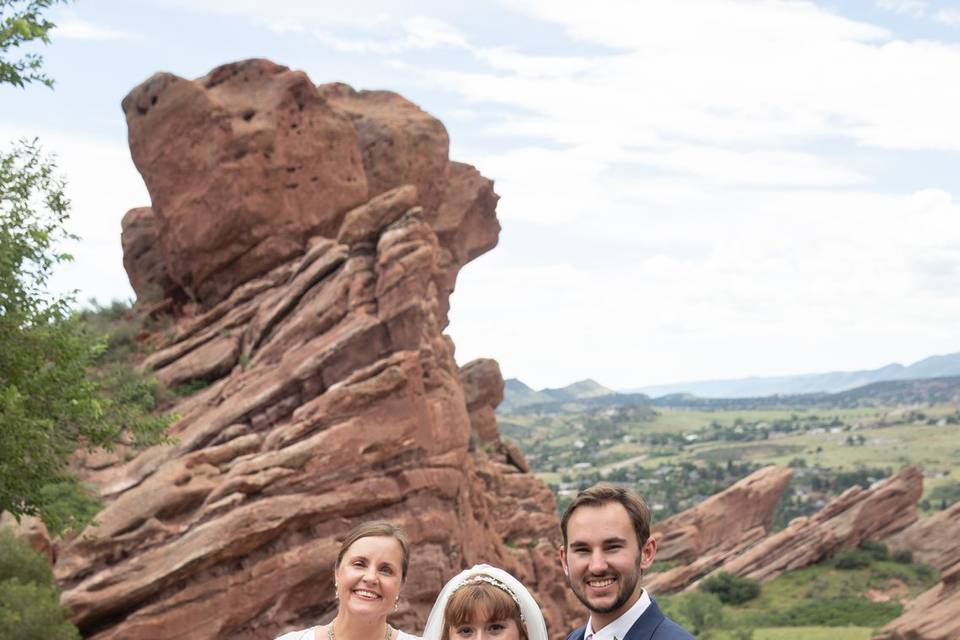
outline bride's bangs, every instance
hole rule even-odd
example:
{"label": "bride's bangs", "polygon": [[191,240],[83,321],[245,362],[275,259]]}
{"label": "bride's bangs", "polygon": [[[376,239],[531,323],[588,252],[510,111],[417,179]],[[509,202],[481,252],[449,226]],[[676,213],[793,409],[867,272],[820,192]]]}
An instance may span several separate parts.
{"label": "bride's bangs", "polygon": [[472,623],[478,620],[486,622],[515,619],[520,627],[519,618],[519,609],[509,594],[494,585],[481,583],[463,586],[453,594],[448,602],[445,613],[446,628]]}

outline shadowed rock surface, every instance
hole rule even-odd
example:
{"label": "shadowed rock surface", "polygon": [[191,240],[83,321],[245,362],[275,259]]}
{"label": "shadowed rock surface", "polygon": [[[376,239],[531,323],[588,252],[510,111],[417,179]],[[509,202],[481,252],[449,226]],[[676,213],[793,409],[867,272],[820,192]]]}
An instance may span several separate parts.
{"label": "shadowed rock surface", "polygon": [[[357,522],[384,517],[403,525],[413,544],[411,568],[393,624],[412,632],[420,631],[437,592],[450,576],[479,561],[505,567],[532,589],[543,606],[552,637],[564,637],[578,608],[567,591],[556,555],[559,533],[552,493],[529,472],[520,450],[501,442],[490,417],[504,386],[495,362],[479,361],[458,369],[445,329],[450,294],[461,266],[496,245],[498,232],[492,183],[470,166],[448,161],[444,126],[395,93],[355,91],[341,84],[316,87],[302,74],[259,59],[223,66],[194,81],[157,73],[123,100],[134,159],[147,184],[153,205],[125,218],[125,247],[138,247],[126,265],[133,283],[161,284],[167,277],[183,300],[166,341],[141,364],[168,384],[207,385],[172,408],[182,418],[170,428],[175,444],[150,448],[132,457],[80,456],[82,475],[100,489],[107,506],[91,527],[63,550],[54,569],[73,618],[88,639],[261,639],[328,620],[335,612],[332,582],[339,537]],[[155,252],[138,230],[154,239]]]}

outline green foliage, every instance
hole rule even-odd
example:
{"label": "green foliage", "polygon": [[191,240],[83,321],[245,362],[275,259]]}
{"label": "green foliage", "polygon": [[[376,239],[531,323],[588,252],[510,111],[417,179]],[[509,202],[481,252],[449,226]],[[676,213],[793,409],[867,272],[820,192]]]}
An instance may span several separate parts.
{"label": "green foliage", "polygon": [[701,589],[706,592],[714,594],[725,604],[742,604],[754,599],[760,594],[761,588],[758,582],[747,578],[743,578],[727,572],[720,572],[702,581]]}
{"label": "green foliage", "polygon": [[911,564],[913,561],[913,555],[911,550],[907,549],[902,549],[894,551],[892,555],[891,559],[895,562],[903,564]]}
{"label": "green foliage", "polygon": [[849,549],[839,552],[834,559],[834,565],[837,569],[848,570],[864,568],[870,566],[872,560],[872,556],[870,552],[859,549]]}
{"label": "green foliage", "polygon": [[928,499],[935,502],[940,501],[939,508],[944,509],[960,500],[960,483],[956,482],[950,482],[948,483],[934,487],[929,494]]}
{"label": "green foliage", "polygon": [[23,584],[16,580],[0,581],[0,638],[15,638],[19,640],[81,640],[79,632],[66,618],[66,610],[60,607],[58,591],[53,587],[30,583]]}
{"label": "green foliage", "polygon": [[53,584],[53,575],[47,560],[32,549],[27,542],[16,537],[9,528],[0,528],[0,582],[15,579],[23,583],[33,583],[48,586]]}
{"label": "green foliage", "polygon": [[80,636],[76,628],[66,620],[66,612],[59,604],[59,594],[53,582],[53,574],[45,558],[33,551],[26,542],[17,538],[7,529],[0,529],[0,638],[15,638],[19,640],[79,640]]}
{"label": "green foliage", "polygon": [[[148,414],[156,402],[152,384],[123,367],[97,367],[106,345],[100,337],[93,335],[70,309],[71,297],[47,294],[46,286],[54,266],[70,260],[70,256],[55,250],[58,244],[71,237],[64,229],[69,206],[53,163],[43,156],[36,142],[24,142],[7,153],[0,153],[0,342],[4,347],[0,352],[0,508],[15,515],[41,515],[54,534],[84,524],[90,513],[90,504],[66,467],[66,459],[77,447],[110,447],[132,435],[134,444],[158,443],[169,420]],[[84,506],[71,516],[65,508],[71,504]]]}
{"label": "green foliage", "polygon": [[783,611],[772,612],[762,618],[765,625],[776,626],[881,626],[899,616],[903,608],[901,604],[894,602],[873,602],[863,597],[842,597],[831,599],[818,599],[801,602]]}
{"label": "green foliage", "polygon": [[658,603],[662,606],[669,616],[675,619],[697,637],[704,640],[711,638],[714,632],[723,626],[724,618],[723,606],[719,599],[713,594],[697,591],[666,598],[658,599]]}
{"label": "green foliage", "polygon": [[883,561],[889,559],[889,550],[886,545],[869,539],[863,539],[858,546],[858,549],[868,552],[873,560]]}
{"label": "green foliage", "polygon": [[21,58],[11,61],[6,60],[10,51],[32,41],[38,40],[44,43],[49,43],[49,31],[56,26],[40,14],[63,0],[0,0],[0,84],[10,84],[23,88],[27,83],[38,82],[52,87],[53,81],[42,72],[42,57],[33,53],[24,54]]}

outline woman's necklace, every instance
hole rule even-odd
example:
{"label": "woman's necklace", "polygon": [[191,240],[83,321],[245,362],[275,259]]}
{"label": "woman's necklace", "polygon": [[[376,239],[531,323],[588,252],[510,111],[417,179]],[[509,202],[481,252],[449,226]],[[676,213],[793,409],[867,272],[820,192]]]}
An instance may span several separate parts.
{"label": "woman's necklace", "polygon": [[[331,622],[327,629],[327,634],[328,640],[336,640],[334,632],[334,625],[332,621]],[[391,636],[391,627],[387,623],[385,631],[385,640],[390,640]]]}

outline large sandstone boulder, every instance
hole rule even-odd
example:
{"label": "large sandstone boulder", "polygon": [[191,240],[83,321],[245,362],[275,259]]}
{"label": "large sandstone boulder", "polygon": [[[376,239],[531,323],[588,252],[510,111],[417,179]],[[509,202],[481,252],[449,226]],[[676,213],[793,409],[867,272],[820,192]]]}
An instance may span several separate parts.
{"label": "large sandstone boulder", "polygon": [[768,581],[787,571],[802,568],[831,556],[838,550],[856,546],[864,539],[880,540],[905,528],[917,520],[917,503],[923,490],[923,476],[916,467],[907,467],[867,490],[858,486],[850,488],[812,516],[795,519],[783,530],[765,538],[739,555],[729,558],[718,569],[760,581]]}
{"label": "large sandstone boulder", "polygon": [[912,551],[914,560],[933,566],[942,571],[960,562],[960,502],[932,516],[919,520],[902,531],[891,536],[884,541],[893,551],[903,549]]}
{"label": "large sandstone boulder", "polygon": [[167,294],[175,288],[207,308],[226,298],[237,286],[304,252],[311,236],[334,237],[347,211],[386,191],[408,184],[416,188],[425,219],[440,240],[437,284],[446,295],[438,297],[440,315],[445,323],[447,299],[460,266],[496,245],[499,225],[490,213],[497,202],[491,183],[470,166],[448,161],[448,137],[442,123],[397,94],[382,91],[358,92],[343,84],[314,86],[305,75],[264,60],[249,60],[220,67],[194,81],[160,72],[133,90],[123,101],[133,159],[151,194],[153,223],[145,212],[130,213],[124,221],[124,245],[149,247],[141,238],[155,239],[162,259],[130,260],[127,269],[137,295],[159,281]]}
{"label": "large sandstone boulder", "polygon": [[650,574],[645,583],[652,593],[676,592],[765,537],[771,530],[777,505],[792,476],[792,470],[770,465],[756,471],[724,491],[714,495],[694,507],[654,525],[651,533],[658,543],[657,560],[682,562],[679,566],[663,572]]}
{"label": "large sandstone boulder", "polygon": [[[491,414],[503,382],[493,364],[459,370],[446,327],[448,298],[461,265],[495,245],[498,228],[492,184],[470,167],[446,161],[446,134],[438,122],[395,94],[354,92],[343,85],[315,88],[304,75],[261,60],[224,66],[193,82],[158,73],[124,100],[134,158],[150,189],[164,269],[174,283],[201,305],[172,306],[179,313],[165,343],[141,364],[169,384],[207,385],[171,408],[181,418],[169,429],[173,442],[137,453],[81,458],[83,478],[99,488],[107,504],[95,523],[61,552],[55,568],[64,601],[86,638],[106,639],[260,639],[330,619],[336,610],[331,580],[339,536],[357,522],[388,517],[406,528],[413,545],[411,570],[393,623],[418,632],[443,582],[477,561],[505,567],[530,586],[543,606],[552,637],[563,637],[576,616],[557,561],[559,531],[552,494],[526,468],[522,453],[500,442],[490,424],[472,426],[471,414]],[[468,399],[462,379],[478,379]]]}
{"label": "large sandstone boulder", "polygon": [[875,640],[954,640],[960,637],[960,561],[947,568],[942,575],[941,582],[909,603],[904,614],[887,625],[875,636]]}
{"label": "large sandstone boulder", "polygon": [[906,549],[912,551],[914,560],[928,564],[942,571],[941,582],[909,603],[904,614],[886,626],[878,637],[887,640],[943,640],[960,637],[960,503],[955,503],[950,508],[918,521],[885,541],[892,550]]}

